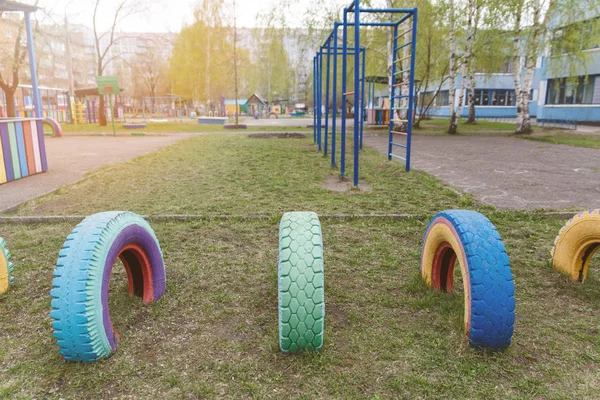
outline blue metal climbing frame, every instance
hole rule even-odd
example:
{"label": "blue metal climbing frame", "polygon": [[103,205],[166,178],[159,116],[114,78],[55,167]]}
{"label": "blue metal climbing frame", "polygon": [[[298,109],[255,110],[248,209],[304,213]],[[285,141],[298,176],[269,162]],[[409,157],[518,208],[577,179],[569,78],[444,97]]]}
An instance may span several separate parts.
{"label": "blue metal climbing frame", "polygon": [[[324,156],[331,152],[331,166],[335,167],[336,158],[337,80],[338,56],[342,57],[341,91],[342,97],[341,141],[340,152],[340,175],[345,177],[346,159],[346,105],[348,96],[354,96],[353,155],[353,184],[358,187],[359,177],[359,151],[363,146],[365,107],[364,101],[365,89],[366,49],[360,46],[360,27],[388,27],[394,29],[392,75],[390,85],[390,115],[388,159],[397,158],[405,161],[406,171],[410,171],[410,165],[414,99],[414,74],[416,47],[417,17],[418,13],[416,8],[360,8],[360,0],[353,0],[349,7],[344,9],[343,22],[334,22],[334,28],[318,51],[313,61],[314,83],[314,140],[318,145],[319,151],[324,150]],[[381,22],[361,21],[361,13],[392,14],[402,14],[397,21],[385,21]],[[354,55],[354,91],[347,91],[347,83],[348,57]],[[329,110],[330,94],[332,101],[331,126],[331,147],[329,150]],[[349,47],[348,27],[354,27],[354,43]],[[340,53],[338,42],[338,27],[342,27],[342,48]],[[406,152],[404,157],[394,154],[394,148],[403,148]],[[406,99],[404,107],[395,107],[395,100]],[[403,27],[411,23],[410,29],[398,35],[399,27]],[[404,119],[394,118],[399,111],[407,111]],[[406,144],[398,143],[397,136],[406,136]],[[325,101],[323,104],[323,73],[325,73]],[[398,57],[399,50],[409,53],[403,57]],[[349,23],[348,18],[349,13],[354,14],[354,20]],[[325,109],[325,127],[322,126],[323,109]],[[412,33],[408,42],[403,39],[408,33]],[[323,71],[323,56],[327,57]],[[331,64],[333,64],[333,76],[331,72]],[[323,143],[322,133],[326,134]],[[397,43],[402,37],[402,44]],[[400,63],[400,71],[396,68]]]}

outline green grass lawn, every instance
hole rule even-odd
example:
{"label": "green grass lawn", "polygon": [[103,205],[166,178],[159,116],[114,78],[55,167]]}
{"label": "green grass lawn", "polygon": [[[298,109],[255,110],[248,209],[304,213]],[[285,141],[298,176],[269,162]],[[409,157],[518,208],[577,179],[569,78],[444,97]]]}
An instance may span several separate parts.
{"label": "green grass lawn", "polygon": [[[117,133],[125,133],[129,134],[133,132],[160,133],[185,133],[208,132],[229,132],[222,125],[202,124],[188,121],[186,122],[171,122],[157,123],[147,122],[147,127],[142,129],[127,129],[123,128],[123,123],[115,123]],[[81,125],[65,124],[61,124],[64,133],[84,133],[113,134],[111,122],[106,126],[101,126],[97,124],[85,124]],[[285,132],[292,131],[302,132],[309,130],[305,127],[279,126],[250,126],[246,131],[270,132],[279,131]],[[244,123],[240,120],[240,124]],[[311,127],[310,132],[313,132]]]}
{"label": "green grass lawn", "polygon": [[[439,209],[474,205],[469,195],[460,197],[434,177],[417,171],[406,174],[402,164],[388,161],[377,152],[369,149],[362,152],[360,177],[373,188],[370,192],[335,193],[321,187],[326,178],[339,176],[339,170],[330,168],[322,153],[316,152],[311,137],[304,139],[252,139],[245,135],[210,135],[192,138],[127,163],[103,169],[79,183],[62,188],[51,194],[26,203],[16,211],[17,214],[70,215],[84,215],[110,209],[124,209],[144,214],[263,214],[277,216],[286,211],[310,209],[320,213],[432,213]],[[347,175],[352,176],[352,154],[350,141],[347,162]]]}
{"label": "green grass lawn", "polygon": [[[32,225],[0,223],[0,231],[14,256],[16,284],[0,300],[0,398],[251,398],[422,398],[467,399],[517,398],[528,399],[597,398],[600,391],[600,274],[600,258],[595,256],[586,284],[575,283],[553,270],[548,262],[553,241],[564,220],[534,213],[496,211],[459,195],[425,173],[403,173],[403,166],[369,150],[363,152],[361,176],[373,189],[369,192],[334,193],[319,187],[326,177],[338,174],[315,149],[311,139],[249,139],[245,135],[207,136],[192,138],[132,161],[90,174],[85,180],[28,203],[16,211],[21,215],[83,215],[111,209],[124,209],[146,214],[263,214],[272,217],[266,220],[205,220],[151,223],[163,248],[167,273],[166,296],[149,306],[127,295],[127,280],[122,267],[113,271],[109,304],[114,325],[122,337],[118,350],[110,359],[88,365],[64,362],[54,341],[49,313],[52,272],[60,246],[77,223],[53,223]],[[496,225],[506,244],[514,276],[517,307],[513,345],[505,352],[489,352],[470,348],[462,330],[463,299],[460,281],[452,294],[439,294],[427,288],[419,277],[419,260],[422,237],[431,215],[445,208],[469,208],[484,211]],[[322,218],[325,258],[326,331],[323,352],[289,356],[277,351],[277,275],[278,221],[283,211],[312,210],[322,213],[416,213],[424,216],[397,220],[386,218],[341,220]]]}
{"label": "green grass lawn", "polygon": [[519,136],[524,139],[537,141],[554,144],[561,144],[578,147],[593,148],[597,149],[600,148],[600,135],[586,135],[567,133],[562,132],[556,134],[539,136],[535,135]]}
{"label": "green grass lawn", "polygon": [[149,306],[127,295],[126,276],[121,268],[113,271],[110,305],[113,322],[122,339],[113,358],[93,364],[64,363],[51,335],[49,290],[58,249],[74,224],[6,225],[0,227],[10,246],[17,267],[15,287],[0,299],[0,397],[7,398],[198,398],[225,397],[326,398],[595,398],[599,390],[600,343],[598,299],[600,295],[600,281],[594,272],[585,285],[574,283],[552,270],[547,262],[552,241],[563,221],[524,214],[506,214],[492,217],[508,248],[516,283],[517,315],[513,344],[507,352],[488,352],[470,348],[462,332],[462,293],[440,294],[426,288],[418,276],[420,244],[428,219],[335,221],[323,219],[326,278],[326,334],[323,352],[292,356],[279,353],[277,342],[277,221],[152,223],[165,254],[168,281],[166,296]]}

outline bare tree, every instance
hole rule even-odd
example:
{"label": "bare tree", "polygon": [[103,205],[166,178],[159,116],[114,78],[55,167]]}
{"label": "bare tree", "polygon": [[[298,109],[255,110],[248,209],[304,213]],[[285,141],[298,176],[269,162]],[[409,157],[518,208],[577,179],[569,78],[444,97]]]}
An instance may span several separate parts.
{"label": "bare tree", "polygon": [[234,72],[235,94],[235,127],[238,128],[238,69],[237,46],[237,15],[236,0],[233,0],[233,52]]}
{"label": "bare tree", "polygon": [[[14,46],[8,54],[0,54],[0,89],[4,90],[6,105],[6,115],[9,117],[16,117],[15,93],[20,82],[19,76],[20,70],[25,64],[25,58],[27,53],[21,43],[22,41],[24,26],[24,18],[18,22],[17,32],[14,38]],[[36,0],[34,6],[38,5],[39,0]],[[2,17],[3,12],[0,10],[0,17]]]}
{"label": "bare tree", "polygon": [[[110,62],[121,56],[120,54],[108,57],[109,51],[120,37],[115,37],[115,32],[118,24],[125,18],[133,14],[138,11],[133,6],[133,1],[129,0],[121,0],[118,5],[115,11],[110,28],[106,31],[100,34],[97,19],[97,15],[101,0],[95,0],[93,16],[93,29],[96,54],[97,72],[98,76],[103,76],[105,69]],[[100,96],[98,118],[100,125],[105,126],[107,125],[104,96]],[[104,48],[102,48],[102,40],[107,38],[108,42]]]}
{"label": "bare tree", "polygon": [[[0,88],[5,92],[6,106],[6,113],[8,117],[16,117],[15,107],[16,108],[14,95],[19,85],[19,73],[20,69],[25,63],[25,57],[26,53],[22,47],[21,44],[24,26],[24,21],[19,21],[13,50],[11,55],[8,60],[4,61],[5,65],[9,65],[8,72],[8,78],[3,75],[2,69],[0,69]],[[0,11],[0,17],[2,14]]]}

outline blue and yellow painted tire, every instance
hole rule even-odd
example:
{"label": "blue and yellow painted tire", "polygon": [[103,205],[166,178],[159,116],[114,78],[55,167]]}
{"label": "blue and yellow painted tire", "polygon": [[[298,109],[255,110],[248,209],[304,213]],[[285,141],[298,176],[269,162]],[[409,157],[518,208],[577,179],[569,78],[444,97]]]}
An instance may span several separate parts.
{"label": "blue and yellow painted tire", "polygon": [[568,275],[573,279],[582,282],[586,279],[590,262],[595,253],[600,249],[600,208],[579,213],[570,219],[561,229],[555,240],[553,249],[551,250],[553,267],[558,271]]}
{"label": "blue and yellow painted tire", "polygon": [[452,210],[439,213],[431,221],[426,231],[422,248],[420,268],[421,276],[427,284],[439,290],[448,292],[452,290],[455,261],[458,261],[464,285],[464,322],[465,332],[472,346],[493,349],[503,349],[509,347],[513,335],[515,315],[514,285],[509,260],[501,238],[494,226],[484,215],[473,211],[461,210]]}
{"label": "blue and yellow painted tire", "polygon": [[14,277],[12,275],[14,267],[10,259],[11,258],[10,251],[6,248],[6,244],[4,239],[0,237],[0,294],[6,293],[14,281]]}
{"label": "blue and yellow painted tire", "polygon": [[147,303],[157,300],[165,293],[166,276],[162,253],[159,244],[151,227],[141,216],[128,212],[113,211],[95,214],[84,219],[68,236],[59,253],[51,289],[52,305],[51,315],[55,338],[65,360],[87,362],[109,357],[116,349],[119,337],[112,324],[108,308],[108,287],[113,266],[118,257],[122,262],[127,272],[130,293],[140,297]]}

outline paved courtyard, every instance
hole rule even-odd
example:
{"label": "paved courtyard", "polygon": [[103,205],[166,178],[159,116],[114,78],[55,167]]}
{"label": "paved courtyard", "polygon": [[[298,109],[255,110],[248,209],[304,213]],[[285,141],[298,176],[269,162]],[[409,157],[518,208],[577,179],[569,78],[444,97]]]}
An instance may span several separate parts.
{"label": "paved courtyard", "polygon": [[64,185],[74,183],[80,180],[89,172],[106,165],[127,161],[139,156],[156,150],[191,136],[191,134],[176,134],[178,135],[134,137],[130,136],[125,137],[97,136],[84,137],[80,136],[67,136],[60,138],[45,138],[49,170],[44,173],[31,176],[0,185],[0,212],[7,211],[23,202],[53,191]]}
{"label": "paved courtyard", "polygon": [[[439,178],[451,186],[472,194],[479,200],[502,209],[559,209],[576,208],[583,209],[600,207],[600,149],[592,149],[550,144],[508,137],[451,136],[414,136],[413,141],[413,167],[427,172]],[[365,135],[365,144],[387,155],[387,135]]]}

